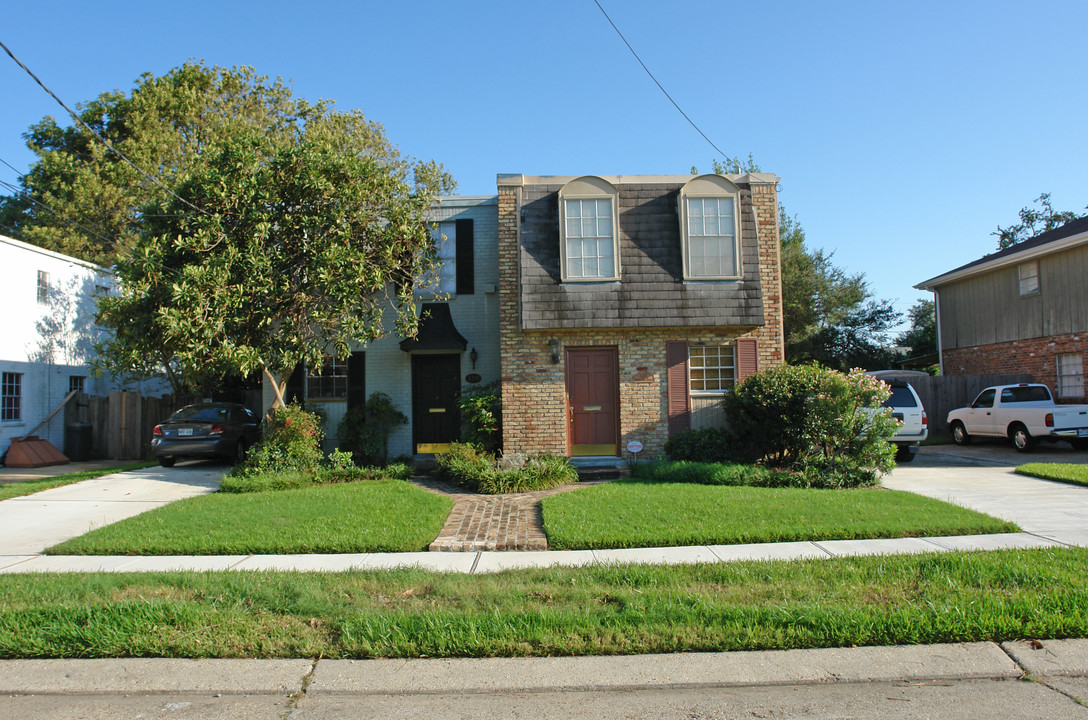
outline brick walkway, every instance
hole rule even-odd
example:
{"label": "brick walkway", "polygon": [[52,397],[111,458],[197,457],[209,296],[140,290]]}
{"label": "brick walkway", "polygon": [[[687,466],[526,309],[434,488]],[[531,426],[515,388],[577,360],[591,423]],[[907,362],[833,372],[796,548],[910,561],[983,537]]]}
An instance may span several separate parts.
{"label": "brick walkway", "polygon": [[501,495],[486,495],[473,493],[434,479],[417,477],[412,481],[418,486],[431,492],[452,497],[454,506],[444,526],[436,539],[429,546],[429,551],[473,552],[487,550],[547,550],[547,541],[543,530],[540,503],[542,498],[596,484],[592,482],[581,482],[541,491]]}

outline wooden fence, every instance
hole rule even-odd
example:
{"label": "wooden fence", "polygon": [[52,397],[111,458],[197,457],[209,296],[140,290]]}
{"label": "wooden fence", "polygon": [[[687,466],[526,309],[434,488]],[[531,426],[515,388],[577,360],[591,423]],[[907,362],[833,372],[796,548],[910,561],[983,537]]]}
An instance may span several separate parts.
{"label": "wooden fence", "polygon": [[101,458],[116,460],[142,459],[150,457],[151,432],[154,426],[172,413],[176,408],[173,397],[168,395],[161,398],[143,396],[137,392],[123,392],[115,391],[106,396],[77,395],[65,408],[65,429],[75,426],[83,428],[82,432],[90,432],[89,457],[82,459]]}

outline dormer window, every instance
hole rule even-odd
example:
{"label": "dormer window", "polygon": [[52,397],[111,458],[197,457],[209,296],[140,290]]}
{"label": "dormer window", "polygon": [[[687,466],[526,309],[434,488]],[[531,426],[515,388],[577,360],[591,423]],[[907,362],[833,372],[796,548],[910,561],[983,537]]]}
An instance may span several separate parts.
{"label": "dormer window", "polygon": [[704,175],[693,179],[681,189],[679,213],[681,220],[684,278],[688,280],[722,280],[739,279],[741,275],[739,244],[739,188],[723,177],[716,175]]}
{"label": "dormer window", "polygon": [[584,177],[568,183],[559,192],[561,259],[562,280],[567,281],[619,280],[620,272],[616,216],[617,194],[613,186],[600,178]]}

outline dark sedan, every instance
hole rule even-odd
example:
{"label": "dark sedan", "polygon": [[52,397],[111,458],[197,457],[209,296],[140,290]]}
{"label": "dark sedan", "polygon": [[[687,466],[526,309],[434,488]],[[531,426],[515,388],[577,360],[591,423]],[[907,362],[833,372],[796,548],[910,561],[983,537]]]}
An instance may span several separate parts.
{"label": "dark sedan", "polygon": [[238,462],[244,459],[247,448],[257,441],[260,435],[260,425],[257,416],[243,405],[236,403],[200,403],[186,406],[176,411],[166,420],[154,427],[152,442],[153,453],[163,467],[172,467],[179,458],[223,458]]}

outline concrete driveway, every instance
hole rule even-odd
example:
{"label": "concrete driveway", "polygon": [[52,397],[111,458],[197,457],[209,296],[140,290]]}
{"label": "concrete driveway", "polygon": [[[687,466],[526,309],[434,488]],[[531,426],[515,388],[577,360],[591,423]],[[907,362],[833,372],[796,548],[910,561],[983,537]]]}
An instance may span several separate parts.
{"label": "concrete driveway", "polygon": [[173,468],[151,468],[108,475],[25,496],[0,501],[0,556],[30,555],[39,554],[46,548],[94,529],[181,499],[213,492],[219,487],[223,475],[230,466],[206,462],[182,463]]}
{"label": "concrete driveway", "polygon": [[1088,487],[1078,486],[1027,477],[1015,474],[1014,467],[1029,462],[1088,463],[1088,453],[1074,451],[1065,443],[1040,445],[1034,453],[1019,454],[1009,445],[996,442],[981,442],[963,447],[951,445],[922,447],[914,462],[900,465],[882,481],[885,487],[913,492],[973,509],[1017,523],[1026,532],[1068,545],[1088,546]]}

